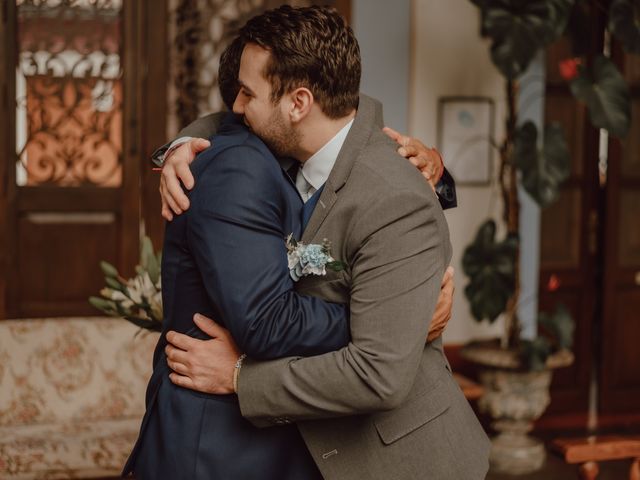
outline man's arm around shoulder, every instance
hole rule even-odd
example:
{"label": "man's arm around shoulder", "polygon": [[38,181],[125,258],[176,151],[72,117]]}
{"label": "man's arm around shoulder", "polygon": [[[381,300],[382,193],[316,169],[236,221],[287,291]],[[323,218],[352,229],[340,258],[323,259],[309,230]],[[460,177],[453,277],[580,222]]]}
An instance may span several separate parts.
{"label": "man's arm around shoulder", "polygon": [[199,138],[208,139],[216,133],[222,120],[228,112],[222,111],[207,115],[196,120],[180,130],[174,140],[165,144],[158,148],[153,152],[151,157],[153,162],[158,166],[162,166],[165,160],[165,157],[170,148],[176,148],[187,140],[194,138]]}

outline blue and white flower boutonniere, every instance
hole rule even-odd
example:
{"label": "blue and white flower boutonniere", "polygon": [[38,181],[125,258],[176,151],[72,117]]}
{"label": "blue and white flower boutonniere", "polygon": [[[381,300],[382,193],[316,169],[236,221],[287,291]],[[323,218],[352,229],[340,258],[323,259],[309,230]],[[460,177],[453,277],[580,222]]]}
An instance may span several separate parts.
{"label": "blue and white flower boutonniere", "polygon": [[289,273],[293,280],[297,281],[304,276],[313,275],[325,276],[327,269],[335,271],[342,271],[346,266],[343,262],[337,261],[331,256],[331,243],[325,239],[321,245],[317,244],[305,244],[294,239],[291,233],[286,240]]}

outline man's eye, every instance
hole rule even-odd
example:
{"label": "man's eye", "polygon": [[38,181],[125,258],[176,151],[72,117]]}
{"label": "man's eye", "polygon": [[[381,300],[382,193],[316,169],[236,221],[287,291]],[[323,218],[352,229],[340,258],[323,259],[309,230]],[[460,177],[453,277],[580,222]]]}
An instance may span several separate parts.
{"label": "man's eye", "polygon": [[251,97],[251,94],[247,91],[244,89],[242,89],[241,92],[244,96]]}

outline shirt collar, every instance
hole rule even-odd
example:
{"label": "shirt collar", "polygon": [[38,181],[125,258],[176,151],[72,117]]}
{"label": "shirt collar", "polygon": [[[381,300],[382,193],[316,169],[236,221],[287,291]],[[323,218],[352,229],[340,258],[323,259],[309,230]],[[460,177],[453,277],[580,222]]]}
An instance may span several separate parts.
{"label": "shirt collar", "polygon": [[325,183],[329,176],[344,142],[349,132],[354,120],[353,119],[348,123],[330,140],[305,162],[302,166],[301,172],[309,184],[317,190]]}

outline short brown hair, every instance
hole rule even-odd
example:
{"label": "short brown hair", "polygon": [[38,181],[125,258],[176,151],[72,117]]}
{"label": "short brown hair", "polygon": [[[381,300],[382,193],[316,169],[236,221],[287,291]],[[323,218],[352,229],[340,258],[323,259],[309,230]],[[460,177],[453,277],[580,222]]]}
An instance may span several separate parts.
{"label": "short brown hair", "polygon": [[358,43],[351,28],[347,25],[342,17],[332,8],[315,6],[300,8],[285,5],[268,11],[249,20],[240,31],[240,37],[244,44],[254,43],[270,51],[271,57],[264,73],[272,88],[272,102],[276,102],[287,92],[299,87],[306,87],[312,92],[316,101],[329,118],[342,118],[358,106],[361,71],[361,63]]}
{"label": "short brown hair", "polygon": [[221,96],[226,107],[231,111],[240,88],[238,80],[238,76],[241,57],[244,45],[240,37],[235,37],[231,43],[226,47],[221,56],[219,65],[218,76],[218,84]]}

